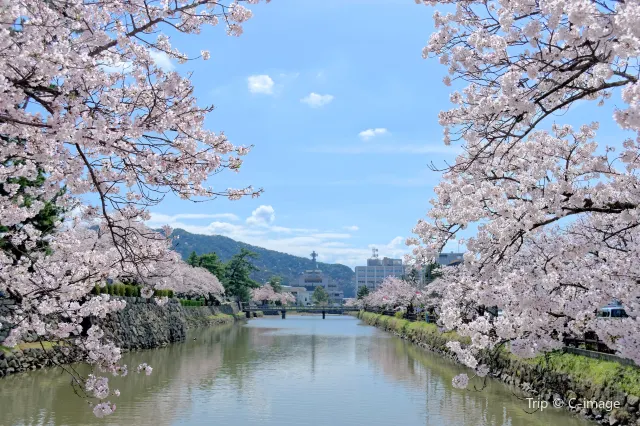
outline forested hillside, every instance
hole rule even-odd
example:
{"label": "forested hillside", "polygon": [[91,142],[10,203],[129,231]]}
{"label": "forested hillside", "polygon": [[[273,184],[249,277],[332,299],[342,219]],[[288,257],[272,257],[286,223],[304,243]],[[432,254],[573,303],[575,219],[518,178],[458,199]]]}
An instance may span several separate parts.
{"label": "forested hillside", "polygon": [[[191,252],[195,251],[197,255],[201,255],[212,252],[217,253],[221,260],[226,262],[235,254],[239,253],[242,247],[259,254],[258,258],[251,261],[261,270],[252,273],[252,278],[261,283],[267,281],[271,276],[276,275],[282,277],[284,286],[295,284],[298,275],[303,271],[312,267],[311,259],[274,251],[240,242],[227,237],[216,235],[212,236],[189,233],[181,229],[174,229],[174,248],[186,260]],[[319,268],[341,287],[345,293],[345,297],[354,297],[354,271],[347,266],[339,264],[329,264],[318,262]]]}

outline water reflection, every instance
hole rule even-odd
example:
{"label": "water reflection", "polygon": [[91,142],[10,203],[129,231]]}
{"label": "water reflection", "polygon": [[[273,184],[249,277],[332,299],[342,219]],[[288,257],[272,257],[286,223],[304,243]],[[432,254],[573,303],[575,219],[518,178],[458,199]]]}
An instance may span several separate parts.
{"label": "water reflection", "polygon": [[364,326],[352,317],[293,317],[285,320],[268,318],[251,321],[247,326],[232,326],[198,331],[185,342],[161,349],[127,354],[125,358],[129,366],[148,361],[154,368],[152,376],[136,375],[123,379],[113,379],[112,385],[122,391],[116,414],[105,419],[95,419],[82,400],[74,395],[64,374],[56,370],[39,371],[0,379],[0,425],[189,425],[234,424],[242,426],[330,425],[334,426],[406,424],[411,425],[551,425],[575,426],[588,424],[563,412],[548,412],[529,415],[522,411],[526,404],[516,399],[505,386],[496,381],[480,393],[451,389],[451,378],[462,371],[461,367],[371,327]]}

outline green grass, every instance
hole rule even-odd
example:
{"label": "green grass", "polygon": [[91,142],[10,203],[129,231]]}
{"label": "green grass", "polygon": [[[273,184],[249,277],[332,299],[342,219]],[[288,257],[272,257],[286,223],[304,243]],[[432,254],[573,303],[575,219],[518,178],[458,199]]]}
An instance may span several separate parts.
{"label": "green grass", "polygon": [[40,349],[44,348],[45,350],[49,350],[62,345],[47,341],[41,342],[27,342],[19,343],[13,348],[1,345],[0,346],[0,350],[7,353],[18,351],[22,351],[28,349]]}
{"label": "green grass", "polygon": [[36,342],[20,343],[16,346],[21,350],[30,349],[37,348],[35,349],[40,349],[44,348],[45,350],[49,350],[56,346],[60,346],[58,345],[48,341],[45,341],[41,342]]}
{"label": "green grass", "polygon": [[420,340],[430,342],[437,340],[437,343],[444,345],[449,341],[458,341],[466,344],[470,343],[470,338],[461,336],[454,331],[441,333],[435,324],[418,321],[413,322],[408,320],[384,315],[360,311],[359,318],[371,325],[383,327],[387,330],[396,332],[406,335],[413,340]]}
{"label": "green grass", "polygon": [[598,385],[614,387],[630,394],[640,396],[640,368],[636,368],[615,362],[595,359],[570,353],[555,352],[547,355],[548,363],[545,364],[545,356],[540,356],[527,361],[529,362],[545,366],[558,373],[568,374],[575,380],[583,382],[588,382]]}
{"label": "green grass", "polygon": [[[545,366],[556,373],[569,375],[575,381],[614,388],[633,395],[640,396],[640,369],[615,362],[595,359],[579,355],[561,352],[555,352],[529,359],[520,358],[503,348],[500,352],[500,356],[505,357],[512,361],[527,364]],[[368,324],[380,327],[404,335],[412,340],[423,342],[433,347],[442,349],[448,341],[458,341],[464,344],[470,344],[470,338],[460,335],[454,331],[446,332],[440,332],[435,324],[423,322],[413,322],[388,316],[360,311],[358,317]]]}
{"label": "green grass", "polygon": [[224,324],[231,323],[235,322],[235,318],[234,315],[222,314],[213,314],[215,315],[210,315],[207,317],[211,323],[218,324]]}

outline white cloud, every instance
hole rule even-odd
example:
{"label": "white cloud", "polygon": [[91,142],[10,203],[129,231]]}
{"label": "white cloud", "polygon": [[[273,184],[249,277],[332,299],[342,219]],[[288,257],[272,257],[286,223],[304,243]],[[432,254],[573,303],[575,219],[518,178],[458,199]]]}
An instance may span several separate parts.
{"label": "white cloud", "polygon": [[352,226],[345,226],[344,229],[350,231],[354,232],[359,230],[359,227],[354,225]]}
{"label": "white cloud", "polygon": [[251,216],[246,219],[246,223],[252,225],[270,225],[275,219],[275,213],[273,207],[269,205],[262,205],[253,211]]}
{"label": "white cloud", "polygon": [[233,221],[240,220],[237,215],[230,213],[209,214],[191,213],[185,214],[167,215],[159,213],[151,213],[151,219],[147,223],[148,225],[153,227],[160,226],[167,224],[171,225],[173,223],[183,220],[214,219],[221,219]]}
{"label": "white cloud", "polygon": [[308,105],[313,108],[321,107],[330,103],[334,98],[334,96],[329,94],[321,95],[313,92],[299,101]]}
{"label": "white cloud", "polygon": [[[353,236],[347,232],[337,232],[333,230],[324,230],[300,228],[291,228],[272,224],[275,220],[275,212],[272,206],[261,205],[247,218],[246,223],[239,222],[233,223],[221,220],[212,221],[208,224],[198,224],[188,219],[204,219],[207,214],[184,214],[171,216],[158,213],[152,213],[152,220],[146,224],[156,223],[162,225],[168,222],[174,228],[180,228],[191,233],[205,235],[221,235],[256,246],[307,258],[313,250],[320,254],[319,258],[322,262],[333,263],[340,263],[351,267],[366,264],[366,260],[371,254],[371,247],[376,246],[379,250],[379,255],[396,258],[401,258],[405,253],[409,253],[409,249],[405,246],[403,237],[397,237],[386,243],[372,244],[365,246],[356,246],[350,240]],[[217,216],[228,215],[229,219],[234,220],[238,217],[231,214],[221,214]],[[358,227],[351,225],[351,231]],[[179,222],[178,218],[185,219]]]}
{"label": "white cloud", "polygon": [[253,75],[248,77],[248,88],[251,93],[273,94],[274,81],[272,79],[269,75]]}
{"label": "white cloud", "polygon": [[170,58],[165,52],[159,51],[148,51],[151,57],[157,66],[166,72],[169,72],[175,70],[175,67]]}
{"label": "white cloud", "polygon": [[359,135],[360,138],[365,141],[369,140],[374,137],[377,136],[388,134],[388,130],[385,128],[372,128],[360,132]]}

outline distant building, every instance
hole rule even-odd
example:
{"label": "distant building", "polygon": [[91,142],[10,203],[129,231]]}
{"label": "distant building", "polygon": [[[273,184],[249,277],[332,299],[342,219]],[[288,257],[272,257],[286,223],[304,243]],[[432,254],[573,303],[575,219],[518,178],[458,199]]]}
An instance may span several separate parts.
{"label": "distant building", "polygon": [[341,304],[344,298],[344,294],[337,284],[331,281],[330,277],[324,275],[317,265],[316,261],[317,253],[314,251],[311,255],[313,263],[311,270],[307,270],[301,273],[298,279],[298,286],[303,288],[312,295],[316,287],[322,286],[329,295],[329,302],[332,304]]}
{"label": "distant building", "polygon": [[290,293],[296,297],[296,304],[300,306],[307,306],[313,303],[312,298],[312,292],[310,292],[304,287],[282,286],[282,291]]}
{"label": "distant building", "polygon": [[451,252],[449,253],[440,253],[436,262],[437,263],[443,266],[452,266],[463,262],[464,253],[457,253]]}
{"label": "distant building", "polygon": [[401,278],[405,273],[405,267],[403,266],[402,259],[393,259],[385,257],[381,259],[378,258],[377,249],[373,248],[373,253],[371,258],[367,259],[367,266],[355,266],[356,284],[356,290],[363,286],[367,286],[370,291],[375,290],[382,282],[386,277],[391,276]]}

